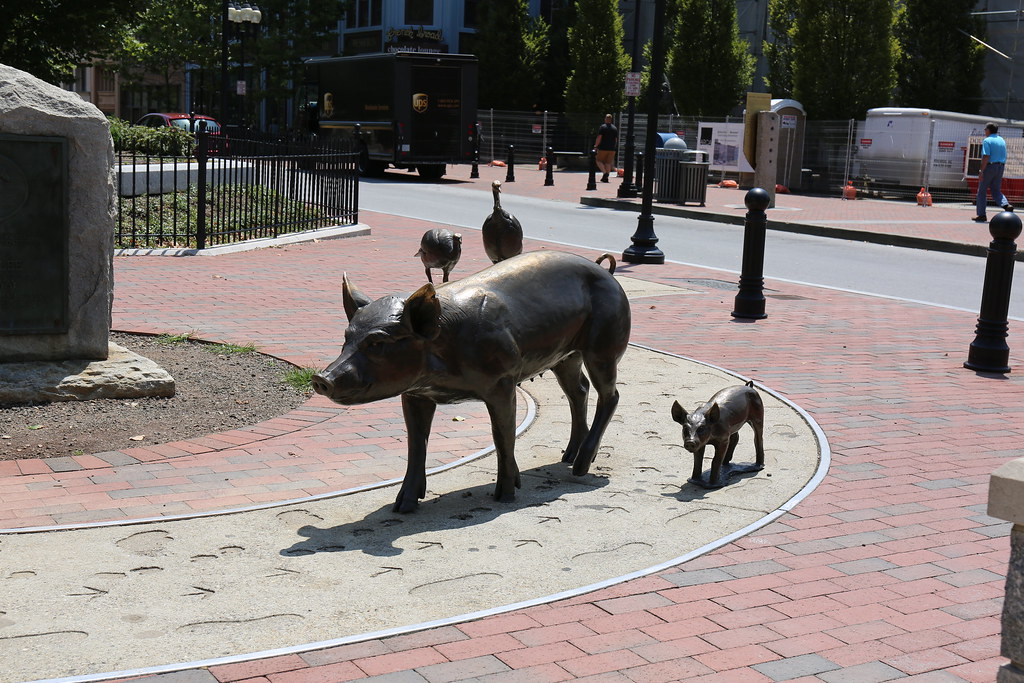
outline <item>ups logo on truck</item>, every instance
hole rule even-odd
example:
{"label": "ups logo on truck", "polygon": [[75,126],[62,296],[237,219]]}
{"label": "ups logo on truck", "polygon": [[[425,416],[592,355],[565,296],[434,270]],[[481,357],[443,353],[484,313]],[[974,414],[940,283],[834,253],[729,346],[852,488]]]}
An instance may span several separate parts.
{"label": "ups logo on truck", "polygon": [[427,93],[417,93],[413,95],[412,107],[414,111],[422,114],[428,109],[429,99]]}

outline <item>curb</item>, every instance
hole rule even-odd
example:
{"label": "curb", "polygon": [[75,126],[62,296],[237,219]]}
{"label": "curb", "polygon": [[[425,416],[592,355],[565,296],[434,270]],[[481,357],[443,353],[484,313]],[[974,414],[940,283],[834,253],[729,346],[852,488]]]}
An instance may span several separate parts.
{"label": "curb", "polygon": [[[974,256],[986,257],[988,253],[988,246],[949,242],[926,238],[861,231],[825,226],[796,223],[769,219],[766,227],[771,230],[884,245]],[[697,211],[678,206],[653,205],[651,209],[652,214],[663,215],[743,226],[744,221],[743,217]],[[580,198],[580,204],[617,210],[640,212],[641,206],[635,202],[585,196]],[[1018,250],[1013,258],[1018,261],[1024,261],[1024,251]]]}

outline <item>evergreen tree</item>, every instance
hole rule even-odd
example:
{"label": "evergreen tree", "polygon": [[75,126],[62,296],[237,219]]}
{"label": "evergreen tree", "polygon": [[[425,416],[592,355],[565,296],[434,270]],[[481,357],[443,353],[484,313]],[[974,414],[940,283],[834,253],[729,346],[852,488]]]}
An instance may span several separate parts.
{"label": "evergreen tree", "polygon": [[983,37],[984,20],[970,16],[975,4],[974,0],[905,0],[904,10],[897,24],[896,33],[903,50],[897,68],[898,77],[897,100],[901,106],[931,108],[969,113],[977,113],[982,94],[981,86],[984,73],[983,57],[985,48],[964,33]]}
{"label": "evergreen tree", "polygon": [[788,98],[793,96],[793,36],[795,24],[795,14],[796,0],[769,0],[768,13],[768,27],[771,39],[764,41],[763,48],[768,68],[768,73],[765,80],[768,91],[776,98]]}
{"label": "evergreen tree", "polygon": [[896,82],[895,66],[899,52],[894,32],[896,13],[892,0],[796,0],[793,40],[793,96],[802,103],[809,117],[820,120],[862,118],[868,108],[888,105]]}
{"label": "evergreen tree", "polygon": [[570,72],[568,31],[573,14],[573,2],[569,0],[552,0],[550,12],[546,19],[548,31],[548,49],[546,58],[542,63],[539,70],[541,83],[537,104],[540,110],[561,112],[565,110],[565,89],[568,76]]}
{"label": "evergreen tree", "polygon": [[614,113],[622,110],[625,100],[623,83],[631,61],[623,47],[623,24],[616,0],[577,0],[575,20],[569,30],[569,46],[571,70],[565,89],[566,108],[572,127],[579,132],[595,132],[602,122],[604,113]]}
{"label": "evergreen tree", "polygon": [[740,37],[735,3],[721,0],[677,0],[676,15],[669,44],[666,73],[679,114],[698,116],[724,116],[741,103],[753,80],[755,58],[750,53],[749,44]]}
{"label": "evergreen tree", "polygon": [[547,25],[543,21],[530,22],[526,0],[489,0],[478,4],[478,25],[473,51],[479,61],[478,103],[481,108],[492,108],[525,110],[535,105],[541,82],[537,72],[538,66],[546,58],[547,38]]}

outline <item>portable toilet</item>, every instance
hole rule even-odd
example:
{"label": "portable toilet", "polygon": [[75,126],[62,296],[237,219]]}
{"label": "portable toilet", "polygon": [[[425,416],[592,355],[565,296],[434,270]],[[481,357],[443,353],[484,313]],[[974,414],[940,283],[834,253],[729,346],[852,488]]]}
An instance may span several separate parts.
{"label": "portable toilet", "polygon": [[779,146],[777,161],[777,178],[776,182],[792,190],[800,190],[802,183],[802,166],[806,120],[806,113],[801,103],[792,99],[772,99],[770,110],[780,115]]}

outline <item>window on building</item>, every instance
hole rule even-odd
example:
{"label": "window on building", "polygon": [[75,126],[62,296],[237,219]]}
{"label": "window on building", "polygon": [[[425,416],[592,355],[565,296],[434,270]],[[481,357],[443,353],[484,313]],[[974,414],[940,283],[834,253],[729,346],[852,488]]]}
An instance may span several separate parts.
{"label": "window on building", "polygon": [[356,5],[356,14],[355,21],[351,21],[347,22],[349,28],[358,27],[379,26],[382,22],[382,4],[383,0],[357,0]]}
{"label": "window on building", "polygon": [[478,28],[478,10],[479,0],[464,0],[463,5],[463,25],[467,28]]}
{"label": "window on building", "polygon": [[106,69],[97,67],[96,71],[96,75],[98,83],[98,91],[105,92],[113,92],[115,89],[115,77],[113,72]]}
{"label": "window on building", "polygon": [[434,22],[434,0],[406,0],[405,5],[405,23],[412,25],[432,25]]}
{"label": "window on building", "polygon": [[87,67],[75,67],[75,83],[74,90],[77,92],[89,92],[88,69]]}

